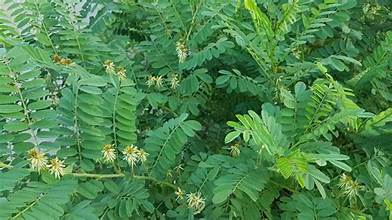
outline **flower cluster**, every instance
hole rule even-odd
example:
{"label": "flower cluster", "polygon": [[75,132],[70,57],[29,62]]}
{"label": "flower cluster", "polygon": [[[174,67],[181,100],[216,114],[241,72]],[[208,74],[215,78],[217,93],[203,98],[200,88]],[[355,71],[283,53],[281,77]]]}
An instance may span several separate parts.
{"label": "flower cluster", "polygon": [[130,145],[125,148],[122,153],[124,154],[124,158],[132,168],[139,162],[144,163],[147,159],[148,153],[147,153],[142,149],[140,149],[133,145]]}
{"label": "flower cluster", "polygon": [[184,198],[185,194],[185,193],[182,189],[178,187],[175,193],[176,197],[177,195],[176,200],[182,200]]}
{"label": "flower cluster", "polygon": [[106,72],[111,74],[115,73],[115,66],[113,62],[114,61],[108,60],[106,60],[103,65],[103,68],[104,66]]}
{"label": "flower cluster", "polygon": [[206,204],[205,201],[206,200],[202,197],[200,192],[191,193],[185,194],[187,193],[184,190],[179,187],[177,187],[177,189],[174,193],[176,196],[176,200],[183,200],[186,194],[186,197],[186,201],[188,208],[192,209],[195,215],[201,212],[204,208]]}
{"label": "flower cluster", "polygon": [[126,69],[124,67],[120,67],[119,69],[118,67],[117,74],[120,79],[125,79],[126,77]]}
{"label": "flower cluster", "polygon": [[126,78],[126,69],[123,67],[121,67],[117,68],[117,72],[116,69],[115,64],[110,60],[106,60],[103,65],[103,68],[104,66],[106,72],[110,74],[114,74],[116,75],[122,80]]}
{"label": "flower cluster", "polygon": [[28,151],[28,160],[30,161],[30,165],[31,169],[35,170],[40,173],[40,171],[45,169],[47,166],[47,158],[43,152],[42,152],[37,148],[32,148],[32,149]]}
{"label": "flower cluster", "polygon": [[340,178],[338,186],[342,189],[343,194],[347,196],[351,199],[355,199],[359,194],[359,191],[363,190],[364,188],[361,184],[356,181],[354,181],[351,177],[346,175],[347,174],[342,174]]}
{"label": "flower cluster", "polygon": [[28,151],[28,160],[30,161],[30,165],[31,169],[35,170],[39,173],[47,168],[49,169],[49,172],[57,178],[59,178],[64,175],[64,162],[56,157],[56,158],[50,160],[49,163],[45,153],[41,152],[38,148],[32,148],[32,149]]}
{"label": "flower cluster", "polygon": [[53,58],[53,62],[58,64],[68,66],[66,65],[71,65],[73,63],[71,59],[67,58],[64,58],[58,55],[59,54],[54,54],[56,55],[53,55],[52,60]]}
{"label": "flower cluster", "polygon": [[185,199],[184,198],[186,194],[186,196],[186,201],[188,208],[192,209],[194,212],[194,214],[198,214],[199,213],[204,209],[205,205],[205,199],[202,197],[200,192],[192,193],[185,194],[187,193],[184,190],[179,187],[178,186],[176,191],[175,192],[177,202],[179,200]]}
{"label": "flower cluster", "polygon": [[189,50],[186,45],[184,41],[181,40],[176,43],[176,50],[179,61],[179,63],[181,63],[185,62],[186,59],[189,55]]}
{"label": "flower cluster", "polygon": [[105,144],[102,151],[101,151],[103,155],[104,162],[109,163],[113,163],[115,160],[117,156],[116,155],[116,151],[113,144]]}
{"label": "flower cluster", "polygon": [[64,175],[64,167],[65,167],[62,160],[59,160],[56,156],[56,158],[50,160],[49,165],[48,163],[49,172],[57,178],[59,179],[60,177]]}
{"label": "flower cluster", "polygon": [[170,88],[174,90],[175,89],[178,87],[180,81],[177,74],[173,74],[170,80]]}
{"label": "flower cluster", "polygon": [[237,143],[230,146],[230,153],[232,157],[238,157],[240,154],[240,150],[239,146],[241,146]]}
{"label": "flower cluster", "polygon": [[60,98],[59,100],[59,95],[58,91],[51,91],[49,95],[49,100],[51,101],[52,105],[58,106],[57,105],[59,104]]}
{"label": "flower cluster", "polygon": [[[149,75],[147,79],[146,84],[148,87],[152,87],[153,86],[158,89],[162,87],[163,86],[164,78],[161,76],[155,76]],[[175,89],[179,86],[180,80],[178,74],[173,74],[170,79],[167,79],[169,84],[170,84],[170,88],[174,90]]]}
{"label": "flower cluster", "polygon": [[149,87],[154,86],[159,89],[160,88],[162,87],[163,81],[162,76],[149,76],[146,82],[147,86]]}
{"label": "flower cluster", "polygon": [[[183,166],[183,164],[180,164],[178,165],[172,169],[168,170],[167,174],[166,175],[171,178],[175,176],[179,176],[184,169]],[[174,182],[175,184],[175,179]]]}
{"label": "flower cluster", "polygon": [[203,198],[202,197],[200,192],[196,192],[198,193],[191,193],[187,194],[187,204],[189,208],[193,209],[195,215],[199,213],[204,209],[205,205],[205,199]]}

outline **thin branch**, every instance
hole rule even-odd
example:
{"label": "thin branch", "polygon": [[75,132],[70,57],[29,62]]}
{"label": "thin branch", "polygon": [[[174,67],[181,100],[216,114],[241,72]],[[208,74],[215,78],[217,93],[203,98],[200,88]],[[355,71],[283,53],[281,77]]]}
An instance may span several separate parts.
{"label": "thin branch", "polygon": [[17,213],[14,217],[11,218],[11,220],[17,219],[22,215],[36,204],[43,196],[41,196],[36,199],[28,206],[21,211]]}

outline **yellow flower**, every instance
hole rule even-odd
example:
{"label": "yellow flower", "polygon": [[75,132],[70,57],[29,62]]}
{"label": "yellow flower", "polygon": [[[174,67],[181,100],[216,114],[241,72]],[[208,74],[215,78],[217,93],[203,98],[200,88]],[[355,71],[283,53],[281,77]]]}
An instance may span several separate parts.
{"label": "yellow flower", "polygon": [[187,203],[189,208],[193,209],[195,215],[199,213],[204,209],[205,205],[205,199],[201,197],[201,193],[199,192],[195,193],[193,193],[187,194]]}
{"label": "yellow flower", "polygon": [[176,197],[177,195],[176,200],[182,200],[184,197],[185,193],[182,189],[178,187],[175,193]]}
{"label": "yellow flower", "polygon": [[132,144],[133,145],[128,146],[123,150],[124,158],[128,163],[133,168],[139,160],[139,154],[138,156],[139,149],[138,151],[137,147]]}
{"label": "yellow flower", "polygon": [[105,144],[107,145],[104,145],[102,152],[103,154],[104,162],[109,163],[113,163],[116,158],[116,152],[114,148],[114,145],[110,144]]}
{"label": "yellow flower", "polygon": [[47,162],[47,158],[44,153],[43,153],[37,148],[32,148],[32,149],[28,151],[28,160],[30,161],[30,165],[32,169],[37,171],[39,172],[44,169],[46,168]]}
{"label": "yellow flower", "polygon": [[139,149],[137,152],[137,154],[139,158],[138,158],[141,163],[143,163],[147,160],[147,156],[150,155],[143,150],[144,149]]}
{"label": "yellow flower", "polygon": [[142,149],[138,149],[137,147],[132,144],[133,145],[128,146],[123,150],[124,158],[132,168],[139,162],[143,163],[147,160],[147,156],[150,155]]}
{"label": "yellow flower", "polygon": [[105,69],[107,73],[114,73],[115,71],[115,66],[113,62],[114,61],[108,60],[106,60],[103,65],[103,66]]}
{"label": "yellow flower", "polygon": [[65,167],[62,160],[59,160],[56,156],[56,158],[50,160],[50,162],[48,166],[49,170],[50,173],[56,177],[54,178],[59,178],[64,175],[64,167]]}
{"label": "yellow flower", "polygon": [[122,67],[118,69],[117,74],[121,80],[125,79],[126,77],[126,69],[123,67]]}

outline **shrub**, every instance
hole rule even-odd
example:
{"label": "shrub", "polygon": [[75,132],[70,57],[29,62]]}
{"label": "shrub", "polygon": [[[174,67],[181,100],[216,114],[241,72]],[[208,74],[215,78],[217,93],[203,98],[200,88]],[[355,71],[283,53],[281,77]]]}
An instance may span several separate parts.
{"label": "shrub", "polygon": [[391,154],[392,132],[392,62],[391,2],[363,0],[220,0],[142,1],[0,0],[0,219],[298,219],[392,219],[392,183]]}

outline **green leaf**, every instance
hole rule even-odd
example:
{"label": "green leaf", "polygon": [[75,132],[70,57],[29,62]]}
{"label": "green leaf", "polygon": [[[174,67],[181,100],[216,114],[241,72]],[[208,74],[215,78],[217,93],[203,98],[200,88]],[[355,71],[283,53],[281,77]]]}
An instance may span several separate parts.
{"label": "green leaf", "polygon": [[1,178],[0,185],[0,192],[7,190],[11,190],[15,187],[17,183],[30,174],[30,173],[27,169],[19,168],[14,168],[10,170],[9,171],[0,173],[0,180]]}
{"label": "green leaf", "polygon": [[97,197],[98,193],[102,191],[103,189],[103,185],[100,181],[94,180],[90,180],[90,181],[79,184],[79,186],[77,190],[80,194],[88,199],[93,199]]}
{"label": "green leaf", "polygon": [[334,165],[341,169],[346,170],[344,171],[351,172],[352,170],[352,168],[348,165],[342,162],[338,161],[331,160],[328,162],[330,162]]}
{"label": "green leaf", "polygon": [[309,170],[309,174],[318,180],[324,183],[328,183],[330,182],[330,178],[323,173],[319,170],[311,166]]}
{"label": "green leaf", "polygon": [[102,90],[96,87],[90,86],[82,86],[81,85],[80,90],[85,92],[91,94],[99,95],[102,94]]}
{"label": "green leaf", "polygon": [[319,181],[315,180],[315,184],[318,190],[322,196],[323,199],[327,198],[326,197],[326,193],[324,188]]}
{"label": "green leaf", "polygon": [[18,99],[18,98],[14,96],[4,95],[0,95],[0,104],[8,104],[16,102]]}
{"label": "green leaf", "polygon": [[218,189],[220,190],[216,190],[212,199],[212,201],[214,204],[218,204],[221,203],[227,199],[230,194],[231,194],[233,189],[229,186],[223,187],[223,186]]}
{"label": "green leaf", "polygon": [[241,131],[233,131],[229,133],[228,133],[225,138],[225,142],[226,144],[231,142],[238,137],[241,133]]}
{"label": "green leaf", "polygon": [[18,112],[24,109],[20,106],[18,105],[0,105],[0,113],[13,113]]}
{"label": "green leaf", "polygon": [[212,200],[214,204],[219,204],[226,200],[230,195],[234,193],[238,190],[246,194],[251,200],[256,201],[258,198],[258,193],[262,190],[269,179],[269,177],[265,169],[261,168],[255,169],[250,169],[242,167],[240,168],[229,170],[229,173],[218,178],[214,183],[215,184],[214,193]]}
{"label": "green leaf", "polygon": [[194,128],[200,128],[200,126],[194,121],[188,124],[187,118],[187,114],[182,114],[177,118],[171,119],[164,124],[163,126],[155,130],[148,132],[148,136],[145,141],[145,149],[148,154],[149,152],[149,168],[152,174],[161,178],[165,176],[167,171],[173,166],[177,158],[176,157],[182,150],[185,144],[188,140],[188,137],[192,137],[195,133]]}
{"label": "green leaf", "polygon": [[4,129],[10,132],[17,132],[25,130],[29,128],[28,124],[24,122],[16,121],[12,122],[10,122],[5,125],[4,124]]}
{"label": "green leaf", "polygon": [[80,86],[85,85],[95,87],[101,87],[106,85],[107,84],[106,80],[99,76],[90,76],[89,78],[85,78],[80,80],[79,83]]}

